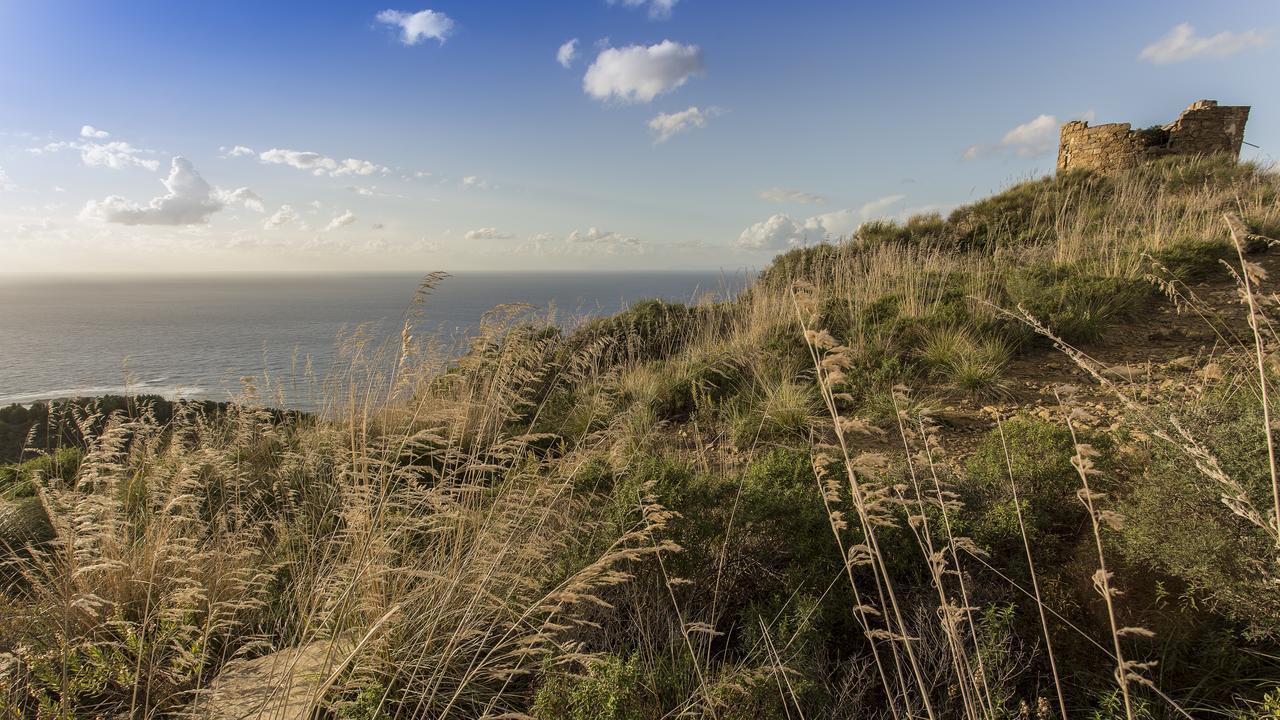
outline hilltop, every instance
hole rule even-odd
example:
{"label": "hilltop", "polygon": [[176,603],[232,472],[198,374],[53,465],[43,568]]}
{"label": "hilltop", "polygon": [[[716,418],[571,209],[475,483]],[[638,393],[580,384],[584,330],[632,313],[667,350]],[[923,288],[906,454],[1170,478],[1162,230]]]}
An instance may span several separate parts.
{"label": "hilltop", "polygon": [[54,436],[65,440],[0,471],[0,541],[10,546],[0,567],[0,707],[13,716],[228,716],[231,699],[341,717],[737,718],[1168,717],[1217,713],[1256,719],[1280,713],[1280,488],[1271,443],[1278,350],[1268,272],[1280,265],[1280,175],[1222,157],[1166,158],[1106,174],[1081,169],[1027,182],[947,214],[863,225],[850,239],[786,251],[738,298],[685,305],[652,301],[564,332],[523,309],[497,310],[461,361],[435,356],[407,331],[399,347],[356,352],[319,418],[288,418],[247,401],[213,412],[181,404],[163,417],[145,400],[116,411],[90,403]]}

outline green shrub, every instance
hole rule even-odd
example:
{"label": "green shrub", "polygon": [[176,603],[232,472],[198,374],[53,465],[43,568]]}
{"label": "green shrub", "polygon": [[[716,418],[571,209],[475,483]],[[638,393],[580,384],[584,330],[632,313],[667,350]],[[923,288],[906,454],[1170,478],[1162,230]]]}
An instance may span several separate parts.
{"label": "green shrub", "polygon": [[636,654],[627,659],[612,654],[600,662],[592,663],[583,676],[557,673],[547,675],[544,683],[536,693],[531,712],[535,718],[550,720],[643,720],[661,715],[653,712],[649,695],[645,687],[645,673]]}
{"label": "green shrub", "polygon": [[1013,304],[1019,305],[1061,338],[1070,343],[1094,343],[1118,321],[1131,317],[1153,297],[1153,288],[1147,281],[1088,275],[1061,268],[1040,268],[1013,274],[1007,286]]}
{"label": "green shrub", "polygon": [[[985,435],[966,463],[969,486],[966,514],[972,537],[998,557],[1019,565],[1024,554],[1009,477],[1010,463],[1029,540],[1046,561],[1051,561],[1063,548],[1064,540],[1076,533],[1085,512],[1075,496],[1080,480],[1070,460],[1075,451],[1069,431],[1065,427],[1023,417],[1004,423],[1004,434],[1008,449],[1008,465],[998,430],[993,429]],[[1105,452],[1107,444],[1103,438],[1083,437]]]}
{"label": "green shrub", "polygon": [[13,499],[33,495],[35,491],[34,480],[38,477],[49,479],[58,479],[64,482],[70,482],[78,471],[82,454],[78,448],[70,447],[56,450],[50,455],[40,455],[22,463],[0,466],[0,499]]}
{"label": "green shrub", "polygon": [[1221,261],[1235,259],[1235,251],[1230,245],[1222,241],[1200,240],[1183,240],[1151,254],[1152,258],[1170,272],[1171,279],[1185,282],[1202,279],[1215,274],[1224,272]]}
{"label": "green shrub", "polygon": [[[1222,501],[1226,489],[1203,474],[1181,449],[1162,443],[1154,447],[1122,497],[1119,509],[1126,519],[1120,545],[1129,561],[1155,568],[1185,582],[1195,592],[1207,598],[1214,609],[1248,626],[1251,635],[1275,637],[1280,631],[1280,588],[1265,578],[1275,564],[1274,543],[1264,530],[1233,513]],[[1269,508],[1272,504],[1263,415],[1260,403],[1251,393],[1223,390],[1202,397],[1183,420],[1186,427],[1195,429],[1197,439],[1214,453],[1226,474],[1240,484],[1256,508]]]}
{"label": "green shrub", "polygon": [[1133,131],[1133,135],[1138,144],[1144,147],[1156,147],[1168,145],[1170,138],[1170,131],[1161,125],[1156,125]]}

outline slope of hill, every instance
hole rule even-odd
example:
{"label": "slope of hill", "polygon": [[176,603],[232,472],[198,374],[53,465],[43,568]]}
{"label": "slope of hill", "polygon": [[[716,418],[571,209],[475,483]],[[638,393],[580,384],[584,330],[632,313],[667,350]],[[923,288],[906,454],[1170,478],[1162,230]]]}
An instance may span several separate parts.
{"label": "slope of hill", "polygon": [[[1160,161],[1111,178],[1078,172],[1026,183],[948,215],[868,225],[847,241],[785,252],[741,298],[686,307],[652,302],[563,334],[520,309],[499,309],[461,363],[433,357],[409,335],[399,348],[358,348],[346,377],[334,378],[325,419],[293,423],[247,402],[216,416],[180,411],[162,423],[145,406],[85,421],[75,448],[0,474],[0,540],[11,546],[0,569],[0,708],[15,716],[168,715],[184,713],[204,690],[273,652],[328,656],[304,693],[319,711],[339,717],[740,718],[902,718],[1274,716],[1280,709],[1280,492],[1272,436],[1279,345],[1267,272],[1280,263],[1280,176],[1252,166],[1204,159]],[[264,683],[292,682],[273,670]]]}

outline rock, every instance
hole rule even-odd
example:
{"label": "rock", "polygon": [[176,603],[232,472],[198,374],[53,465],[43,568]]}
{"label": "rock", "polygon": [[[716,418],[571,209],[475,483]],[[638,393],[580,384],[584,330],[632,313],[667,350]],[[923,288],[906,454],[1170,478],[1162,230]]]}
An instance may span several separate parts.
{"label": "rock", "polygon": [[1137,382],[1146,378],[1148,371],[1145,366],[1133,365],[1116,365],[1105,368],[1101,373],[1110,379],[1126,382]]}
{"label": "rock", "polygon": [[1224,376],[1222,367],[1217,363],[1209,363],[1196,373],[1203,379],[1213,381],[1222,380]]}
{"label": "rock", "polygon": [[191,716],[200,720],[306,720],[311,717],[324,684],[351,650],[349,644],[322,640],[297,648],[290,648],[247,661],[231,661],[191,706]]}

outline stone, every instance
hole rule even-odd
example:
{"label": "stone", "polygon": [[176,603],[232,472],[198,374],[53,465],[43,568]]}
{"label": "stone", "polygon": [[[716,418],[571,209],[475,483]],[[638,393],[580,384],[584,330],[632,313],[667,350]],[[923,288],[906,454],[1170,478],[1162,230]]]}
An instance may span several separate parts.
{"label": "stone", "polygon": [[1139,382],[1147,377],[1148,371],[1145,366],[1133,365],[1114,365],[1106,368],[1101,373],[1110,379],[1126,382]]}
{"label": "stone", "polygon": [[350,644],[321,640],[299,647],[286,649],[247,661],[232,660],[192,704],[190,716],[199,720],[308,720],[316,709],[322,687],[350,652]]}
{"label": "stone", "polygon": [[1206,380],[1214,381],[1223,379],[1224,375],[1222,367],[1217,363],[1209,363],[1196,373],[1197,375]]}

